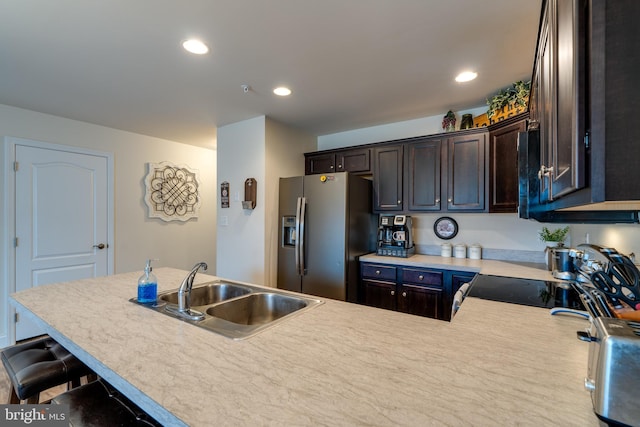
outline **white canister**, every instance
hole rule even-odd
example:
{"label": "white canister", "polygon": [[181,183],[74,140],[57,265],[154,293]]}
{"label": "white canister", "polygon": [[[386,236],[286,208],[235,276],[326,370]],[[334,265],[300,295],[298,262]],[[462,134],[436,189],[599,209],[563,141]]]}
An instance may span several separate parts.
{"label": "white canister", "polygon": [[442,257],[446,257],[448,258],[452,256],[452,245],[449,243],[445,243],[441,245],[441,255]]}
{"label": "white canister", "polygon": [[482,258],[482,249],[480,245],[478,244],[473,244],[469,246],[469,258],[478,260]]}
{"label": "white canister", "polygon": [[455,244],[453,248],[453,254],[455,258],[466,258],[466,245],[464,244]]}

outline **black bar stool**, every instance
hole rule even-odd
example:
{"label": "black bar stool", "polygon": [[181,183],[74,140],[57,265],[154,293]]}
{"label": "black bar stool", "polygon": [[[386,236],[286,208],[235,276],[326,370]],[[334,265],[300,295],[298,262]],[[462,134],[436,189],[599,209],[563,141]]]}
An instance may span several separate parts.
{"label": "black bar stool", "polygon": [[94,372],[49,336],[45,336],[36,340],[8,347],[1,351],[1,358],[12,385],[8,404],[20,403],[22,399],[29,403],[39,403],[40,392],[67,382],[69,388],[80,386],[80,377],[87,376],[91,379],[97,377]]}
{"label": "black bar stool", "polygon": [[70,409],[69,418],[70,425],[77,427],[111,427],[115,426],[148,427],[162,426],[103,379],[100,379],[53,397],[51,404],[68,404]]}

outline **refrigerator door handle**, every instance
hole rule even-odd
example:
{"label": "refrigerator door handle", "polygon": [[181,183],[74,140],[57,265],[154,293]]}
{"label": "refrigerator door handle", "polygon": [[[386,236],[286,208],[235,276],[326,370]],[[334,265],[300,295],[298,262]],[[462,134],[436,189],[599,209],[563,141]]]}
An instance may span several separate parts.
{"label": "refrigerator door handle", "polygon": [[300,217],[300,213],[302,198],[298,196],[297,200],[295,226],[295,242],[294,246],[295,258],[295,273],[300,276]]}
{"label": "refrigerator door handle", "polygon": [[300,211],[300,226],[298,238],[299,244],[299,250],[300,270],[299,274],[302,276],[306,274],[305,249],[305,226],[306,204],[306,198],[301,196]]}

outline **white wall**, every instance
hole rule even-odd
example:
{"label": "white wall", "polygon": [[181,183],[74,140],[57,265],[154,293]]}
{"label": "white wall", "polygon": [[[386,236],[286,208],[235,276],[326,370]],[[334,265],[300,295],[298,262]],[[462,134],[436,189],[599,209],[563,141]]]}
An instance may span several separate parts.
{"label": "white wall", "polygon": [[[263,116],[219,128],[217,133],[218,157],[218,183],[229,182],[231,195],[230,208],[221,208],[218,202],[217,249],[217,274],[225,278],[276,287],[277,270],[277,245],[278,179],[282,176],[300,175],[304,173],[304,157],[302,153],[315,150],[315,138],[289,128]],[[251,176],[257,180],[258,195],[256,208],[252,211],[242,209],[241,201],[244,189],[244,181]],[[235,200],[238,192],[241,200]]]}
{"label": "white wall", "polygon": [[[256,118],[218,128],[217,135],[218,164],[217,175],[218,183],[229,182],[230,196],[230,208],[223,208],[217,203],[218,214],[217,235],[217,274],[228,279],[264,284],[265,220],[265,167],[264,163],[265,153],[265,116]],[[257,201],[255,210],[244,210],[241,203],[244,198],[244,183],[247,178],[255,178],[257,182]]]}
{"label": "white wall", "polygon": [[[393,140],[398,139],[435,134],[443,132],[442,125],[443,115],[425,117],[417,119],[364,128],[321,136],[318,137],[318,150],[324,150]],[[459,129],[462,115],[465,114],[471,114],[475,117],[487,112],[487,106],[470,109],[456,112],[456,129]]]}
{"label": "white wall", "polygon": [[[0,138],[10,136],[56,144],[80,147],[113,154],[115,175],[115,205],[114,209],[115,241],[109,242],[114,254],[115,273],[142,270],[146,258],[160,258],[156,265],[190,269],[197,261],[206,261],[210,267],[210,272],[215,273],[216,248],[215,244],[216,200],[216,151],[95,125],[8,106],[0,104]],[[167,223],[159,219],[149,219],[144,201],[144,178],[147,172],[147,162],[168,161],[198,169],[200,174],[202,203],[198,218],[184,223],[175,221]],[[4,314],[8,312],[7,292],[13,288],[12,278],[6,276],[6,252],[11,249],[6,240],[7,231],[4,217],[5,209],[13,209],[12,201],[1,195],[0,224],[5,224],[2,229],[0,252],[0,269],[3,289],[0,295],[0,306],[3,314],[0,318],[0,345],[7,331],[7,320]],[[4,176],[4,153],[0,153],[0,176]],[[132,282],[132,295],[135,295],[136,284]]]}

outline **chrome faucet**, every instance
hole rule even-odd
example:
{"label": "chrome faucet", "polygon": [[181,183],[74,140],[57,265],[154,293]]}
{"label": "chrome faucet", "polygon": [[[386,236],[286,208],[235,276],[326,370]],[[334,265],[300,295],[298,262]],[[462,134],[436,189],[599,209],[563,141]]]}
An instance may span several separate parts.
{"label": "chrome faucet", "polygon": [[180,317],[196,321],[203,320],[205,316],[203,313],[196,310],[191,309],[190,305],[191,294],[193,283],[197,272],[201,269],[205,272],[208,267],[206,263],[200,262],[195,265],[189,273],[183,280],[179,288],[178,295],[178,302],[177,306],[167,306],[167,309]]}

